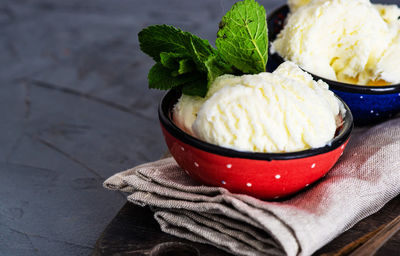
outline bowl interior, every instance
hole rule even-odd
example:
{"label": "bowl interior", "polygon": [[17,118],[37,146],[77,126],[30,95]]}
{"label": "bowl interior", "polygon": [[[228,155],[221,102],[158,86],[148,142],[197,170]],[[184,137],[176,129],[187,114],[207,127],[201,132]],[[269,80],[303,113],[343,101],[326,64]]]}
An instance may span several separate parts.
{"label": "bowl interior", "polygon": [[159,118],[161,123],[166,130],[175,137],[185,143],[205,151],[219,155],[228,157],[249,159],[264,160],[270,161],[273,160],[286,160],[303,158],[325,153],[333,150],[339,147],[348,140],[353,127],[353,117],[349,108],[340,98],[335,95],[341,102],[344,106],[345,114],[342,113],[343,123],[338,129],[334,138],[324,147],[289,153],[268,153],[248,152],[244,152],[222,147],[202,141],[186,133],[176,126],[172,120],[172,110],[181,95],[180,91],[170,90],[163,98],[159,106]]}

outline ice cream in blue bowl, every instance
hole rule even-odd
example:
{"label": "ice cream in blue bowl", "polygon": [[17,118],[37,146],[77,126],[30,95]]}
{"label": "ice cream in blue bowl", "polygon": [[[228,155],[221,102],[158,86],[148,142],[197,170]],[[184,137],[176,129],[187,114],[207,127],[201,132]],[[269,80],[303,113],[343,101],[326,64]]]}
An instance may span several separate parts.
{"label": "ice cream in blue bowl", "polygon": [[315,79],[320,79],[327,83],[332,91],[342,98],[351,109],[356,125],[367,125],[380,122],[390,118],[400,112],[400,19],[400,9],[395,5],[384,5],[372,4],[368,0],[362,1],[355,0],[341,1],[337,0],[329,1],[300,1],[290,0],[289,4],[278,9],[268,16],[268,21],[270,48],[270,57],[268,63],[268,70],[273,71],[278,65],[286,60],[290,60],[296,63],[304,70],[313,75]]}

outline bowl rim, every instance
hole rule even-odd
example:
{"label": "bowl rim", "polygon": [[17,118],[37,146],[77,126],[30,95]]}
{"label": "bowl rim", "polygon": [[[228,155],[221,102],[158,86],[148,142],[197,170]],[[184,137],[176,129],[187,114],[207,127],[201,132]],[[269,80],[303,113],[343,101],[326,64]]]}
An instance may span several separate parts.
{"label": "bowl rim", "polygon": [[[358,85],[336,81],[318,76],[309,71],[301,68],[306,72],[313,76],[317,80],[321,80],[329,84],[330,89],[335,90],[354,93],[373,94],[392,94],[400,92],[400,84],[394,84],[382,86],[378,86]],[[278,34],[273,28],[273,24],[272,20],[276,17],[283,17],[286,19],[287,15],[290,10],[288,4],[279,7],[273,11],[267,16],[267,20],[269,35],[269,45],[273,42]],[[278,53],[273,54],[270,53],[268,58],[275,59],[278,63],[282,63],[286,60],[277,54]],[[269,46],[269,51],[271,48]]]}
{"label": "bowl rim", "polygon": [[215,145],[196,138],[180,129],[171,119],[172,109],[181,95],[181,92],[174,89],[169,90],[161,100],[158,109],[159,120],[162,126],[173,136],[184,143],[206,152],[226,157],[256,160],[265,160],[269,161],[276,160],[288,160],[305,158],[322,154],[335,150],[346,142],[349,138],[354,126],[353,117],[349,108],[342,99],[335,94],[335,96],[343,105],[346,111],[343,121],[343,125],[338,134],[325,146],[318,148],[309,149],[301,151],[285,153],[266,153],[256,152],[240,151]]}

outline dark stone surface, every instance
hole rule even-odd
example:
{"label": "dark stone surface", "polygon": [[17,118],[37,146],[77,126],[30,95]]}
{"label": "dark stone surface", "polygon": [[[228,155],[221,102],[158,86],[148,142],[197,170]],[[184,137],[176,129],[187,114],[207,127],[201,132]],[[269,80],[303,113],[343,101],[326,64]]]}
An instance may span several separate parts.
{"label": "dark stone surface", "polygon": [[[0,255],[90,255],[98,237],[125,202],[124,195],[101,188],[103,180],[114,173],[141,163],[159,158],[165,150],[157,119],[156,108],[162,92],[147,90],[146,75],[153,61],[139,51],[137,33],[144,27],[151,24],[167,23],[190,31],[214,42],[218,21],[235,0],[219,0],[186,1],[170,0],[71,0],[67,1],[35,0],[1,0],[0,5],[0,133]],[[281,0],[261,0],[269,12],[285,2]]]}
{"label": "dark stone surface", "polygon": [[[0,255],[87,255],[91,253],[97,238],[126,201],[123,195],[102,189],[102,181],[114,173],[144,162],[159,158],[166,149],[159,127],[156,110],[162,92],[148,90],[146,75],[153,61],[138,50],[137,33],[144,27],[151,24],[168,23],[191,31],[214,42],[218,21],[234,1],[201,1],[95,0],[85,1],[77,0],[61,1],[39,0],[1,0],[0,6],[0,109],[1,113],[0,132]],[[268,1],[268,5],[277,6],[283,1]]]}

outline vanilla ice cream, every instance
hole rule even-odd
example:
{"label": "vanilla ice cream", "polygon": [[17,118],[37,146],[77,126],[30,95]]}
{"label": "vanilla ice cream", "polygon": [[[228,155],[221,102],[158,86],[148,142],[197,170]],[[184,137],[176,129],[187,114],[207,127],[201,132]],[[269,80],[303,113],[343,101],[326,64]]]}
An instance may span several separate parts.
{"label": "vanilla ice cream", "polygon": [[383,5],[373,4],[368,0],[288,0],[291,10],[284,28],[272,44],[271,53],[277,53],[287,60],[291,60],[307,71],[325,78],[354,84],[367,85],[380,85],[400,83],[400,23],[399,19],[400,13],[400,8],[394,5]]}
{"label": "vanilla ice cream", "polygon": [[272,73],[260,73],[256,75],[245,75],[241,76],[225,75],[216,79],[205,98],[195,97],[183,95],[174,108],[173,118],[175,123],[184,130],[198,138],[213,144],[242,151],[263,152],[292,152],[325,146],[334,137],[337,126],[336,119],[340,110],[340,103],[329,89],[327,84],[321,81],[315,82],[310,75],[302,71],[298,66],[291,62],[285,62],[279,66],[277,70]]}
{"label": "vanilla ice cream", "polygon": [[300,7],[309,3],[312,0],[288,0],[288,4],[290,8],[291,12],[294,12],[295,11]]}

